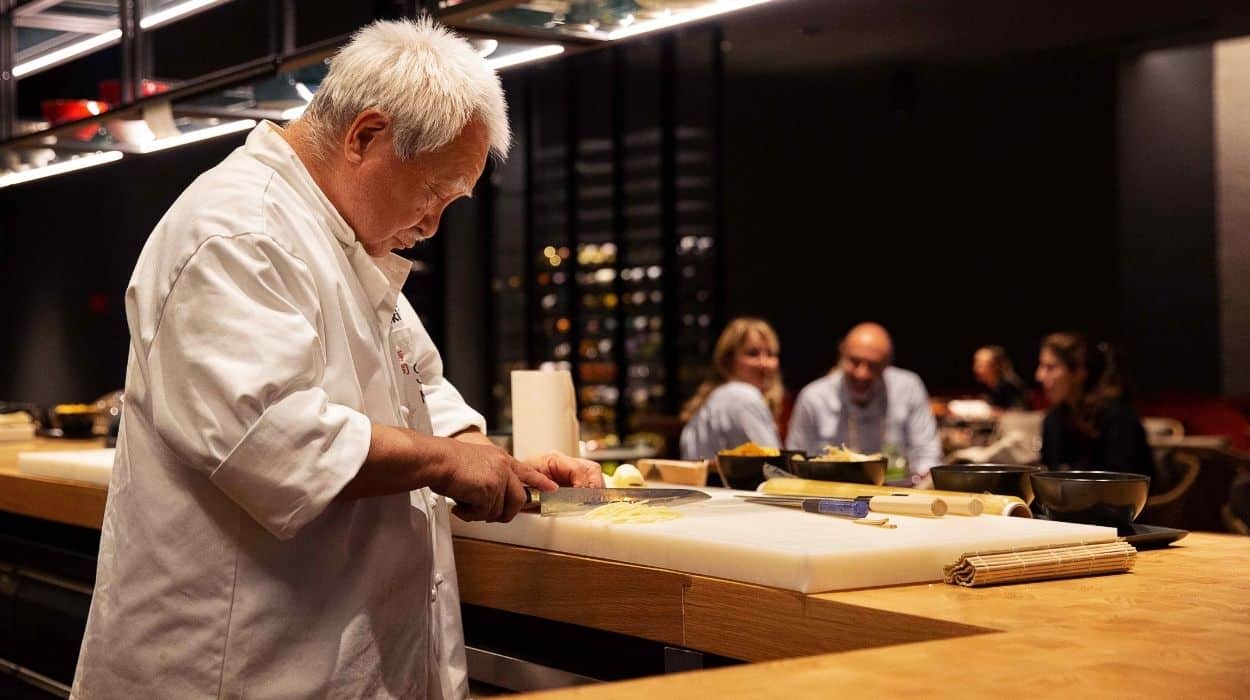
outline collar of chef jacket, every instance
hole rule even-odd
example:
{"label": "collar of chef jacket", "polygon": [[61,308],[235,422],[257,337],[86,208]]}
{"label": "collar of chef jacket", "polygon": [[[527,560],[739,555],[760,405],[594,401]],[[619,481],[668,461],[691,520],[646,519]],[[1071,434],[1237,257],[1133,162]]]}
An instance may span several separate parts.
{"label": "collar of chef jacket", "polygon": [[378,317],[389,321],[396,307],[399,294],[412,268],[412,262],[392,252],[378,257],[370,257],[356,238],[354,231],[322,191],[290,145],[282,135],[281,128],[267,120],[253,130],[246,141],[246,148],[257,159],[275,169],[302,194],[307,202],[316,206],[316,214],[342,247],[367,296],[371,307]]}

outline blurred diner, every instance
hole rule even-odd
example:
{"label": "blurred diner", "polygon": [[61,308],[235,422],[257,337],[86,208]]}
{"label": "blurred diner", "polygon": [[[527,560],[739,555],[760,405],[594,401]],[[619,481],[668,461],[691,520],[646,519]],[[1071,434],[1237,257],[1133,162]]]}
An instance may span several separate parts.
{"label": "blurred diner", "polygon": [[929,405],[929,397],[922,379],[913,372],[892,366],[894,352],[892,340],[887,330],[877,323],[862,323],[851,329],[839,345],[840,358],[837,366],[827,375],[809,384],[799,393],[790,423],[786,444],[788,448],[817,454],[827,445],[843,445],[859,453],[880,453],[905,459],[909,482],[920,485],[926,483],[929,468],[942,462],[942,453],[935,419]]}
{"label": "blurred diner", "polygon": [[773,328],[763,319],[743,317],[732,320],[720,335],[715,346],[710,377],[704,381],[683,408],[681,419],[685,424],[680,437],[681,457],[688,460],[714,458],[718,452],[750,441],[764,447],[781,448],[778,419],[784,393],[779,366],[779,339]]}
{"label": "blurred diner", "polygon": [[1062,332],[1049,335],[1042,341],[1036,376],[1052,406],[1043,421],[1041,462],[1052,469],[1091,469],[1153,474],[1153,460],[1141,419],[1128,402],[1121,364],[1114,348],[1106,343],[1094,344],[1078,333]]}
{"label": "blurred diner", "polygon": [[974,354],[972,371],[976,379],[985,389],[982,398],[995,409],[1027,409],[1027,390],[1025,384],[1015,372],[1013,365],[1004,348],[998,345],[988,345],[979,348]]}

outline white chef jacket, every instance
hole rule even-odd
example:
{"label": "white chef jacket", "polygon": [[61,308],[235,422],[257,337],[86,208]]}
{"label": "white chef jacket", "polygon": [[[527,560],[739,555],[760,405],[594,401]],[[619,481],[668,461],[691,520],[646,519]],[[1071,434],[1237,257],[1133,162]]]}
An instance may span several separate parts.
{"label": "white chef jacket", "polygon": [[428,491],[348,501],[332,500],[363,464],[370,444],[371,423],[402,425],[442,436],[485,423],[443,376],[439,353],[400,290],[411,264],[397,255],[370,258],[272,123],[262,123],[244,145],[189,186],[158,224],[139,258],[125,298],[131,338],[125,408],[104,521],[95,590],[74,683],[74,698],[364,698],[465,697],[467,681],[446,501]]}

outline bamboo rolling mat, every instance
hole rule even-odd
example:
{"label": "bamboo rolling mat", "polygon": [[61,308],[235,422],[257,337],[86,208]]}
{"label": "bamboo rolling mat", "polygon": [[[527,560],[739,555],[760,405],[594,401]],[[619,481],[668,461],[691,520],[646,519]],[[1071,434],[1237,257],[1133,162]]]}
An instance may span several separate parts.
{"label": "bamboo rolling mat", "polygon": [[1132,545],[1121,539],[1068,545],[1032,547],[965,553],[954,564],[944,567],[944,579],[948,583],[967,587],[1128,572],[1134,567],[1137,551]]}

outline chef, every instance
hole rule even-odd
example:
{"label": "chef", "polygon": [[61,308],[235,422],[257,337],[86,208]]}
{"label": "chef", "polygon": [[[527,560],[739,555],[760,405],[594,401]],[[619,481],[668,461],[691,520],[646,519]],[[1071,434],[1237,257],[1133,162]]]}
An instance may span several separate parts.
{"label": "chef", "polygon": [[465,697],[467,681],[448,517],[507,522],[526,500],[523,487],[602,486],[597,464],[554,453],[520,463],[484,439],[484,421],[445,378],[437,349],[401,291],[411,263],[391,252],[433,236],[446,205],[470,193],[489,155],[503,158],[510,140],[499,79],[467,43],[427,20],[376,23],[361,30],[339,54],[304,116],[285,129],[263,122],[229,158],[194,181],[157,225],[138,260],[125,297],[131,339],[123,420],[101,538],[96,586],[74,683],[74,698],[382,698]]}

